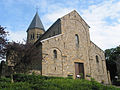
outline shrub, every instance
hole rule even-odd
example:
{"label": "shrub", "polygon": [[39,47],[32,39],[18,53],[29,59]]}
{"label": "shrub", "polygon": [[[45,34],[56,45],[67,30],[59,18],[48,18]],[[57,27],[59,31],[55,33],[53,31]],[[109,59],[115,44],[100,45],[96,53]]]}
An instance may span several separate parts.
{"label": "shrub", "polygon": [[23,74],[14,74],[13,77],[14,81],[19,82],[23,81],[22,82],[26,81],[37,80],[41,80],[39,79],[43,80],[54,79],[65,79],[63,77],[59,77],[47,76],[49,77],[45,76],[37,75],[31,74],[33,75]]}
{"label": "shrub", "polygon": [[11,79],[9,78],[1,77],[0,80],[0,82],[11,82]]}
{"label": "shrub", "polygon": [[1,79],[0,85],[0,89],[13,90],[120,90],[119,88],[116,88],[112,86],[105,86],[97,82],[93,79],[91,79],[91,81],[86,80],[82,79],[75,79],[77,80],[71,79],[60,77],[49,77],[37,75],[33,75],[21,74],[15,74],[13,78],[14,78],[14,83],[11,83],[10,80],[6,79],[7,78]]}
{"label": "shrub", "polygon": [[7,83],[3,82],[5,83],[0,83],[0,89],[3,90],[3,89],[6,90],[31,90],[31,85],[29,83],[23,82],[9,83]]}
{"label": "shrub", "polygon": [[116,80],[113,80],[113,85],[120,86],[120,79]]}

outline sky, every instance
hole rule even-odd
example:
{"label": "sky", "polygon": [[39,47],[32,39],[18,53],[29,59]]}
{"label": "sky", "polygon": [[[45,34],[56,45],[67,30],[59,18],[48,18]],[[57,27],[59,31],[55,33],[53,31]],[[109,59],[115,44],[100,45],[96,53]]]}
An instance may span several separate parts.
{"label": "sky", "polygon": [[14,41],[21,42],[24,40],[26,40],[26,31],[32,20],[36,12],[36,8],[39,8],[37,9],[42,22],[46,30],[59,18],[70,12],[74,10],[76,10],[80,15],[87,23],[90,27],[90,39],[98,46],[103,50],[111,48],[115,48],[115,47],[120,45],[120,4],[120,0],[0,0],[0,25],[4,27],[6,27],[6,30],[9,32],[9,36],[8,37],[9,41]]}

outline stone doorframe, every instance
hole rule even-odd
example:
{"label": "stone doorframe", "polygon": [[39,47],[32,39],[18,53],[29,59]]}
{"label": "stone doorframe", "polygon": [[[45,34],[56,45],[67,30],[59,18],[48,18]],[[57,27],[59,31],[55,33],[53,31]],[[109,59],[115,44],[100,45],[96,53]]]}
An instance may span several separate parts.
{"label": "stone doorframe", "polygon": [[75,59],[73,63],[74,63],[74,74],[73,78],[75,79],[76,78],[75,73],[75,63],[83,63],[84,73],[84,78],[86,78],[85,75],[86,77],[85,70],[85,64],[84,60],[76,59]]}

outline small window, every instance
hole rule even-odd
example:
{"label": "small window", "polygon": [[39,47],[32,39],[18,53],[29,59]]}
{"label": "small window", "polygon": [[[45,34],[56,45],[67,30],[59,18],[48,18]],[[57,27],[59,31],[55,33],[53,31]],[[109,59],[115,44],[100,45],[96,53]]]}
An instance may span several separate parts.
{"label": "small window", "polygon": [[27,38],[27,39],[31,39],[29,35],[29,32]]}
{"label": "small window", "polygon": [[39,34],[37,34],[37,40],[39,38]]}
{"label": "small window", "polygon": [[99,63],[99,59],[97,55],[96,56],[96,62]]}
{"label": "small window", "polygon": [[33,34],[33,40],[34,38],[34,32]]}
{"label": "small window", "polygon": [[31,34],[30,38],[31,40],[34,39],[34,34],[35,33]]}
{"label": "small window", "polygon": [[55,35],[55,31],[54,30],[53,35]]}
{"label": "small window", "polygon": [[40,39],[38,38],[42,35],[38,33],[37,35],[37,39]]}
{"label": "small window", "polygon": [[57,51],[55,50],[53,51],[54,55],[54,59],[58,58],[57,57]]}
{"label": "small window", "polygon": [[64,43],[64,49],[65,47],[65,41]]}
{"label": "small window", "polygon": [[32,35],[31,33],[30,39],[32,40]]}
{"label": "small window", "polygon": [[79,38],[77,34],[75,34],[75,42],[77,47],[79,47]]}

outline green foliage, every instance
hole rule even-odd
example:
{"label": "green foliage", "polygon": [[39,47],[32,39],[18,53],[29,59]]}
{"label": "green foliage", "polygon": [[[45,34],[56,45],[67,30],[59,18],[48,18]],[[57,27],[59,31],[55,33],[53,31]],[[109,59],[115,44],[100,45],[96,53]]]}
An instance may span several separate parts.
{"label": "green foliage", "polygon": [[117,82],[114,82],[115,85],[120,86],[120,79],[118,80],[115,81]]}
{"label": "green foliage", "polygon": [[50,77],[46,76],[37,75],[31,74],[33,75],[23,74],[14,74],[13,77],[14,81],[17,82],[22,82],[26,81],[27,82],[35,81],[38,80],[36,81],[40,80],[44,81],[42,80],[55,79],[65,79],[62,77],[58,77],[48,76]]}
{"label": "green foliage", "polygon": [[12,83],[0,82],[0,90],[32,90],[31,85],[31,84],[24,82],[20,82]]}
{"label": "green foliage", "polygon": [[0,82],[11,82],[11,79],[9,78],[1,77],[0,80]]}
{"label": "green foliage", "polygon": [[1,61],[3,59],[5,59],[6,51],[5,46],[6,48],[7,42],[8,44],[6,36],[8,35],[8,32],[5,31],[5,27],[1,27],[1,24],[0,26],[0,57]]}
{"label": "green foliage", "polygon": [[105,50],[105,54],[106,60],[107,68],[110,72],[111,75],[110,75],[113,82],[115,76],[118,75],[117,70],[117,69],[116,65],[120,65],[118,61],[120,60],[120,47],[116,47],[116,48],[107,49]]}
{"label": "green foliage", "polygon": [[84,78],[83,73],[78,74],[80,75],[82,79]]}
{"label": "green foliage", "polygon": [[14,77],[14,83],[12,83],[8,80],[6,79],[2,79],[2,82],[0,82],[0,89],[5,90],[120,90],[116,88],[111,86],[105,86],[97,82],[93,79],[91,79],[91,81],[86,80],[82,79],[75,79],[77,80],[65,78],[59,77],[49,77],[37,75],[33,75],[19,74],[15,74]]}

